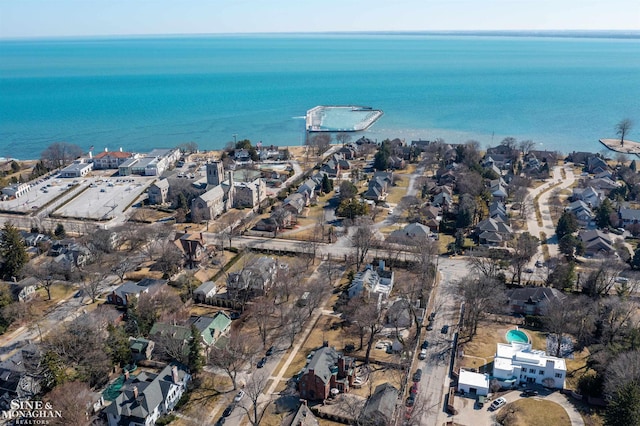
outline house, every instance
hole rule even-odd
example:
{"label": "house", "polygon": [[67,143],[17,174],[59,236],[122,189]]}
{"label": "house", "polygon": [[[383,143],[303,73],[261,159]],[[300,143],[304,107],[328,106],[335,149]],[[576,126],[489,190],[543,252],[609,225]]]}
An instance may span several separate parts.
{"label": "house", "polygon": [[368,200],[377,201],[382,201],[386,199],[389,185],[390,187],[393,183],[393,172],[377,171],[370,180],[368,184],[368,188],[363,197]]}
{"label": "house", "polygon": [[205,316],[193,317],[189,320],[196,328],[199,332],[205,347],[208,347],[216,343],[218,339],[229,331],[232,321],[224,312],[218,312],[215,316],[211,317]]}
{"label": "house", "polygon": [[135,364],[142,360],[149,360],[152,358],[152,354],[155,344],[152,340],[141,338],[137,338],[129,337],[129,347],[131,352],[132,360]]}
{"label": "house", "polygon": [[105,148],[105,151],[98,154],[94,156],[91,156],[90,160],[93,164],[93,169],[99,170],[104,169],[118,169],[122,164],[128,160],[137,158],[137,155],[129,152],[118,151],[110,152]]}
{"label": "house", "polygon": [[371,264],[367,265],[364,271],[356,273],[348,289],[348,297],[352,298],[356,296],[366,289],[370,295],[379,295],[387,299],[393,288],[394,282],[394,275],[393,271],[385,270],[385,266],[384,261],[380,260],[378,268],[374,268]]}
{"label": "house", "polygon": [[193,295],[195,302],[204,302],[208,299],[214,296],[217,292],[217,286],[214,281],[205,281],[194,291]]}
{"label": "house", "polygon": [[127,378],[122,386],[121,394],[105,409],[109,426],[142,425],[154,425],[160,416],[171,412],[186,390],[191,377],[186,368],[178,364],[169,364],[160,373],[155,374],[144,371],[136,376]]}
{"label": "house", "polygon": [[353,383],[355,372],[355,362],[353,358],[344,356],[331,347],[325,342],[324,346],[316,350],[310,361],[305,368],[299,380],[300,397],[309,400],[324,400],[329,397],[331,389],[338,389],[339,392],[348,393]]}
{"label": "house", "polygon": [[251,294],[261,295],[268,291],[274,282],[277,274],[278,266],[278,262],[273,258],[264,256],[259,258],[243,269],[239,272],[235,273],[230,273],[227,279],[227,291],[232,294],[237,294],[241,292],[247,292]]}
{"label": "house", "polygon": [[34,296],[38,287],[40,286],[40,282],[36,278],[32,277],[28,277],[16,283],[10,283],[10,290],[14,300],[21,302],[25,302]]}
{"label": "house", "polygon": [[391,327],[404,328],[409,328],[413,323],[413,316],[411,309],[410,302],[404,298],[397,298],[387,310],[385,316],[385,323]]}
{"label": "house", "polygon": [[488,374],[475,373],[467,370],[461,369],[459,374],[457,390],[463,394],[487,396],[489,392],[490,382]]}
{"label": "house", "polygon": [[491,218],[488,218],[478,223],[475,228],[474,232],[478,239],[479,244],[487,246],[502,246],[512,238],[513,232],[512,228],[505,223],[499,220]]}
{"label": "house", "polygon": [[161,179],[154,182],[148,189],[148,194],[149,204],[153,205],[164,204],[166,203],[169,189],[169,183],[167,179]]}
{"label": "house", "polygon": [[174,242],[183,255],[184,263],[185,267],[190,269],[197,268],[206,257],[207,253],[203,238],[202,233],[194,234],[176,233]]}
{"label": "house", "polygon": [[636,209],[620,208],[618,214],[623,227],[635,224],[640,223],[640,210]]}
{"label": "house", "polygon": [[563,300],[567,297],[555,288],[547,287],[526,287],[511,289],[505,293],[511,314],[518,315],[534,315],[538,316],[543,315],[547,312],[548,307],[557,302]]}
{"label": "house", "polygon": [[544,351],[532,350],[531,344],[513,342],[510,344],[498,343],[493,368],[493,377],[499,381],[505,387],[511,387],[521,383],[528,383],[543,385],[548,388],[563,389],[565,384],[566,372],[566,365],[564,359],[546,355]]}
{"label": "house", "polygon": [[160,288],[167,281],[163,280],[158,280],[146,278],[137,283],[130,281],[126,281],[107,295],[107,303],[114,304],[120,306],[126,306],[132,298],[138,298],[143,293],[149,293],[150,291],[154,291]]}
{"label": "house", "polygon": [[429,227],[416,222],[407,225],[402,229],[391,232],[388,238],[389,241],[407,244],[423,244],[431,234]]}
{"label": "house", "polygon": [[400,394],[398,389],[388,383],[382,383],[376,387],[373,393],[368,399],[360,415],[358,424],[364,424],[374,426],[384,426],[393,424],[394,416],[398,398]]}
{"label": "house", "polygon": [[282,206],[285,210],[289,211],[292,215],[297,216],[301,215],[305,208],[308,204],[308,198],[302,193],[294,193],[287,197],[284,201]]}
{"label": "house", "polygon": [[502,202],[498,201],[493,201],[489,206],[489,217],[497,221],[506,223],[508,220],[508,216],[507,211],[505,206]]}
{"label": "house", "polygon": [[93,168],[94,164],[85,162],[81,159],[79,160],[75,160],[73,163],[61,170],[59,176],[62,178],[77,178],[86,176]]}
{"label": "house", "polygon": [[286,417],[282,420],[281,426],[319,426],[319,422],[307,405],[305,400],[301,400],[302,402],[296,412]]}
{"label": "house", "polygon": [[610,178],[604,177],[599,178],[594,178],[589,181],[589,185],[596,189],[602,190],[606,195],[613,189],[618,188],[618,184]]}
{"label": "house", "polygon": [[587,163],[587,169],[589,173],[596,174],[609,170],[609,166],[603,158],[597,156],[593,156],[588,158]]}
{"label": "house", "polygon": [[250,152],[246,149],[242,148],[243,149],[236,149],[234,152],[234,160],[237,162],[251,162],[251,156]]}
{"label": "house", "polygon": [[2,194],[10,198],[18,198],[24,195],[31,189],[31,185],[27,183],[15,183],[17,184],[12,184],[2,189]]}
{"label": "house", "polygon": [[598,230],[583,230],[579,232],[578,237],[582,242],[584,246],[584,252],[585,256],[608,255],[616,252],[613,246],[613,240],[610,235]]}
{"label": "house", "polygon": [[446,191],[441,192],[436,194],[433,198],[431,202],[433,206],[441,208],[446,211],[450,210],[453,204],[453,199],[450,193]]}
{"label": "house", "polygon": [[573,188],[572,200],[579,200],[584,202],[591,208],[598,208],[605,197],[604,193],[595,189],[591,186],[587,186],[586,188]]}
{"label": "house", "polygon": [[576,218],[578,223],[582,226],[588,225],[595,217],[595,215],[589,206],[583,201],[579,200],[569,203],[569,206],[565,210],[573,213]]}
{"label": "house", "polygon": [[266,186],[265,181],[261,178],[257,178],[250,182],[233,182],[234,187],[233,206],[235,208],[254,208],[259,206],[261,202],[265,200],[267,196]]}
{"label": "house", "polygon": [[39,376],[41,355],[40,351],[36,345],[30,343],[0,363],[0,410],[9,410],[11,401],[16,400],[23,401],[32,400],[35,396],[40,394],[41,388]]}

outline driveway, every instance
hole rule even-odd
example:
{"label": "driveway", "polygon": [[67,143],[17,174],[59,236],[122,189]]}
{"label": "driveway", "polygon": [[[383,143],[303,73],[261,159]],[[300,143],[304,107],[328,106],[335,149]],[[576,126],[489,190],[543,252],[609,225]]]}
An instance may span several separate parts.
{"label": "driveway", "polygon": [[[456,396],[454,404],[459,413],[454,416],[448,416],[458,424],[465,425],[493,425],[495,421],[495,416],[496,412],[489,411],[488,408],[491,402],[489,400],[482,409],[475,406],[475,399],[461,396]],[[580,414],[570,402],[567,396],[558,391],[554,391],[547,395],[533,398],[544,399],[558,404],[563,408],[569,417],[572,426],[584,426],[584,421]],[[499,396],[503,397],[510,403],[522,399],[520,390],[515,390]]]}

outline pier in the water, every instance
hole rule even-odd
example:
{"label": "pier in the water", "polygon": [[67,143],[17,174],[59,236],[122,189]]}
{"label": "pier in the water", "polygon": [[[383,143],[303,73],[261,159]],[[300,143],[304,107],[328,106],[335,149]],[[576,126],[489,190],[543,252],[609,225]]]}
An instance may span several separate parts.
{"label": "pier in the water", "polygon": [[640,142],[625,140],[622,143],[620,139],[600,139],[599,141],[605,146],[609,149],[616,152],[628,154],[633,154],[640,155]]}
{"label": "pier in the water", "polygon": [[352,132],[366,130],[383,115],[382,110],[374,109],[370,107],[360,106],[324,106],[320,105],[308,110],[306,116],[306,130],[309,132]]}

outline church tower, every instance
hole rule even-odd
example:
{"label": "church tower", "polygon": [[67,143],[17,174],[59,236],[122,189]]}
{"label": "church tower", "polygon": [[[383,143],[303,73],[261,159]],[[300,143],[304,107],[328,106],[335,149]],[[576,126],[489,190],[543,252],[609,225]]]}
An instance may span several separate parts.
{"label": "church tower", "polygon": [[213,161],[215,162],[210,162],[206,164],[207,180],[207,185],[217,186],[220,185],[224,177],[224,169],[222,161]]}

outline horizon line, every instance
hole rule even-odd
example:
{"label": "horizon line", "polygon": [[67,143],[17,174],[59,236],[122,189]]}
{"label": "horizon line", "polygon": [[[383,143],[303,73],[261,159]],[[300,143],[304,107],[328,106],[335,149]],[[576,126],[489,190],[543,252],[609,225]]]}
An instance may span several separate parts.
{"label": "horizon line", "polygon": [[242,36],[261,36],[324,35],[438,35],[503,37],[504,36],[519,37],[547,37],[570,38],[610,38],[633,39],[640,38],[640,29],[544,29],[540,30],[524,29],[502,29],[500,30],[380,30],[358,31],[293,31],[271,32],[195,33],[156,33],[134,34],[106,34],[84,35],[56,35],[0,37],[0,41],[54,40],[75,39],[111,39],[181,37]]}

